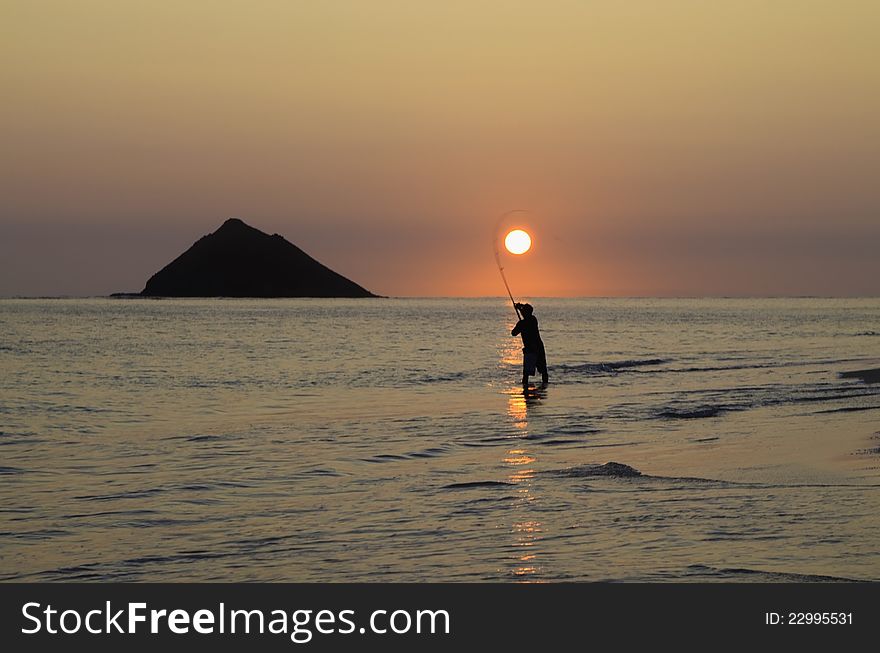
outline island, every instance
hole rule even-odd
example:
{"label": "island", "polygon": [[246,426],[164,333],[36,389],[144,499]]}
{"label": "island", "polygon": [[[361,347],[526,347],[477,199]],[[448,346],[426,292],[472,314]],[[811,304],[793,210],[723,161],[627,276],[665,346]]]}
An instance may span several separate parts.
{"label": "island", "polygon": [[270,235],[246,224],[238,218],[229,218],[216,231],[201,238],[188,249],[150,278],[139,296],[154,297],[252,297],[259,298],[282,297],[351,298],[378,297],[361,286],[325,266],[278,234]]}

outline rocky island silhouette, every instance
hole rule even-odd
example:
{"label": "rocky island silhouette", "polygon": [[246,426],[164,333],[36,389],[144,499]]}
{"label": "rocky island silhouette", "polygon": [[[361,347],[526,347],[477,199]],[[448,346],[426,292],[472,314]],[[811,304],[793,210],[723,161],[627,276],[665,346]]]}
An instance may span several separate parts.
{"label": "rocky island silhouette", "polygon": [[278,234],[269,235],[236,218],[229,218],[213,233],[202,237],[183,253],[151,277],[139,295],[150,297],[291,297],[344,298],[377,297],[366,289],[325,266]]}

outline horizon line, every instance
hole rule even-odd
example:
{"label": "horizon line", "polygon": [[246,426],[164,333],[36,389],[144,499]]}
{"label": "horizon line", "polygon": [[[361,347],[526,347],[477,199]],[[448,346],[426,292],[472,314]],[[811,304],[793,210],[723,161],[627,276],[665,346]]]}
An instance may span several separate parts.
{"label": "horizon line", "polygon": [[[59,295],[0,295],[0,300],[40,300],[105,299],[193,300],[215,299],[236,300],[266,300],[299,299],[329,300],[348,299],[364,300],[389,299],[496,299],[508,301],[508,297],[504,295],[377,295],[370,297],[324,297],[306,296],[296,297],[220,296],[189,297],[175,296],[162,297],[146,296],[136,293],[115,293],[111,294]],[[857,295],[761,294],[726,295],[722,294],[698,294],[667,295],[524,295],[524,297],[543,299],[714,299],[878,299],[880,295]]]}

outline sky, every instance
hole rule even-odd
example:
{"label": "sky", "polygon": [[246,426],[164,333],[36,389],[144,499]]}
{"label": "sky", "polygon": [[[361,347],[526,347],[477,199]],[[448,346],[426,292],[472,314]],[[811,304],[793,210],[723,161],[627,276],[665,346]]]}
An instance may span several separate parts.
{"label": "sky", "polygon": [[0,295],[92,295],[141,290],[148,277],[230,216],[289,239],[317,259],[376,293],[399,296],[504,295],[491,248],[500,214],[526,208],[535,248],[525,256],[504,261],[512,288],[521,296],[879,295],[880,289],[880,59],[876,36],[880,6],[875,0],[600,1],[240,0],[0,0]]}

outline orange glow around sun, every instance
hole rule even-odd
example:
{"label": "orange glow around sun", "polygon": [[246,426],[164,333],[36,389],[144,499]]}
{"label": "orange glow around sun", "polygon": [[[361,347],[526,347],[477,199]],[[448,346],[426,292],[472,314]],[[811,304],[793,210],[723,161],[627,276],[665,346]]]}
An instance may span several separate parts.
{"label": "orange glow around sun", "polygon": [[518,255],[526,253],[531,247],[531,238],[528,233],[520,229],[514,229],[507,234],[504,241],[505,246],[508,251],[513,254]]}

